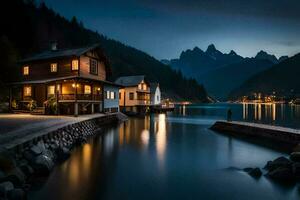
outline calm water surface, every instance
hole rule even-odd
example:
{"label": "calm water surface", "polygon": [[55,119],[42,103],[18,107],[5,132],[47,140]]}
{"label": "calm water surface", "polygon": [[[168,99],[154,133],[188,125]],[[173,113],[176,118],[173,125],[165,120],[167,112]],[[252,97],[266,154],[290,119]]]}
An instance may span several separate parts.
{"label": "calm water surface", "polygon": [[233,200],[274,199],[278,200],[299,199],[300,195],[295,186],[282,186],[274,183],[263,177],[257,180],[249,176],[245,173],[234,168],[257,167],[263,167],[267,161],[286,154],[257,145],[216,133],[207,128],[217,119],[225,119],[228,107],[232,107],[234,119],[281,125],[300,128],[298,111],[297,107],[292,108],[285,105],[276,105],[274,109],[271,105],[238,105],[216,104],[214,105],[195,105],[177,108],[175,112],[167,115],[163,114],[153,115],[143,118],[132,118],[124,123],[109,129],[73,152],[71,158],[56,168],[44,184],[39,189],[33,190],[30,194],[30,199],[70,199],[74,200],[95,199],[195,199],[228,199]]}

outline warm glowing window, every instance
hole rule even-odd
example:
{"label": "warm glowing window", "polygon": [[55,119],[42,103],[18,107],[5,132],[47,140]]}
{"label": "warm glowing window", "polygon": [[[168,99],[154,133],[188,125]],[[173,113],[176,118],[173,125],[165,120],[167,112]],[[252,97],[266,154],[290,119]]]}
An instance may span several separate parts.
{"label": "warm glowing window", "polygon": [[91,86],[89,85],[85,85],[84,88],[84,94],[91,94]]}
{"label": "warm glowing window", "polygon": [[115,99],[115,92],[110,92],[110,99]]}
{"label": "warm glowing window", "polygon": [[105,93],[106,99],[110,99],[110,91],[106,91],[106,95]]}
{"label": "warm glowing window", "polygon": [[72,60],[72,70],[78,70],[79,68],[79,63],[77,59],[76,60]]}
{"label": "warm glowing window", "polygon": [[24,66],[23,69],[23,75],[29,75],[29,66]]}
{"label": "warm glowing window", "polygon": [[24,89],[24,96],[31,96],[31,90],[32,92],[31,87],[32,86],[25,86]]}
{"label": "warm glowing window", "polygon": [[145,84],[143,84],[143,90],[147,90],[147,85]]}
{"label": "warm glowing window", "polygon": [[50,71],[53,72],[57,72],[57,63],[51,63],[50,66]]}
{"label": "warm glowing window", "polygon": [[55,93],[55,86],[54,85],[50,85],[49,87],[48,85],[48,89],[47,92],[48,90],[48,95],[54,95]]}
{"label": "warm glowing window", "polygon": [[138,89],[142,90],[142,84],[139,84],[138,87]]}

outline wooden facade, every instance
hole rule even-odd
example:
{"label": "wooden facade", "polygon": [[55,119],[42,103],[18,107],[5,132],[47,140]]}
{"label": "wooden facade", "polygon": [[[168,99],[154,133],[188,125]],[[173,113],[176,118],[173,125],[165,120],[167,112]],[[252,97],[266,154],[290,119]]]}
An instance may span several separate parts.
{"label": "wooden facade", "polygon": [[89,47],[76,49],[60,50],[45,52],[23,60],[20,63],[20,79],[11,85],[11,108],[17,110],[31,110],[39,108],[47,113],[66,114],[75,114],[73,115],[101,112],[103,111],[104,84],[107,83],[106,78],[110,70],[106,58],[98,45]]}
{"label": "wooden facade", "polygon": [[144,76],[132,76],[128,77],[121,77],[115,82],[122,85],[122,78],[123,80],[123,88],[119,90],[119,100],[120,110],[126,112],[141,113],[145,113],[149,111],[150,101],[150,86],[148,82],[144,79]]}

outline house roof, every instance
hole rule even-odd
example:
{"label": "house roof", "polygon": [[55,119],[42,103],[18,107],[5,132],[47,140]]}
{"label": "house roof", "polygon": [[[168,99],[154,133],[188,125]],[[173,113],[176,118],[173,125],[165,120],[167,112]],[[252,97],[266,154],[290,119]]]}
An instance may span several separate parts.
{"label": "house roof", "polygon": [[21,63],[33,61],[50,59],[54,58],[58,58],[74,56],[79,56],[91,50],[99,47],[99,44],[95,44],[86,47],[80,48],[67,49],[61,50],[52,51],[50,50],[39,53],[27,58],[20,60]]}
{"label": "house roof", "polygon": [[122,85],[126,87],[132,86],[136,86],[142,82],[143,81],[147,82],[145,80],[145,76],[143,75],[139,75],[137,76],[126,76],[120,77],[114,82],[117,84]]}
{"label": "house roof", "polygon": [[154,82],[150,83],[150,91],[151,93],[155,93],[157,87],[159,87],[159,83],[152,83]]}

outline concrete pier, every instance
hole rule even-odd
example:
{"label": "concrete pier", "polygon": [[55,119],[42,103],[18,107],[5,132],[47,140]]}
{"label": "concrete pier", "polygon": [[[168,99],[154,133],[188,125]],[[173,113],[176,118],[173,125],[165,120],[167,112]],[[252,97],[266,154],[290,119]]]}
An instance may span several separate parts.
{"label": "concrete pier", "polygon": [[300,130],[295,129],[269,125],[253,123],[245,122],[240,122],[234,121],[230,122],[226,121],[217,121],[211,128],[212,130],[219,131],[225,134],[229,134],[243,137],[260,138],[266,139],[269,141],[274,141],[282,143],[289,145],[293,148],[297,146],[300,142]]}

